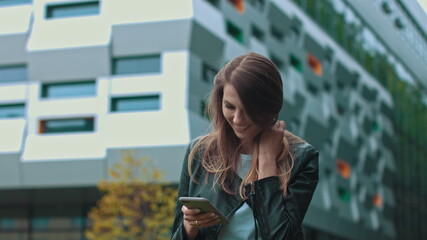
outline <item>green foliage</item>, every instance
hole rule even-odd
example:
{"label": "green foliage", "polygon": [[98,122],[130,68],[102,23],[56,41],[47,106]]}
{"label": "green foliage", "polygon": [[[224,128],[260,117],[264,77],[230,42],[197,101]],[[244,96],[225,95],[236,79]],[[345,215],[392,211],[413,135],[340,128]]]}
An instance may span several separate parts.
{"label": "green foliage", "polygon": [[158,182],[162,177],[162,172],[152,165],[152,162],[146,158],[134,159],[128,151],[120,163],[118,163],[108,170],[112,181],[101,180],[98,185],[98,189],[104,194],[95,207],[89,212],[88,217],[91,222],[91,226],[86,230],[85,235],[89,240],[130,240],[169,239],[170,235],[170,231],[173,221],[175,202],[177,195],[177,189]]}

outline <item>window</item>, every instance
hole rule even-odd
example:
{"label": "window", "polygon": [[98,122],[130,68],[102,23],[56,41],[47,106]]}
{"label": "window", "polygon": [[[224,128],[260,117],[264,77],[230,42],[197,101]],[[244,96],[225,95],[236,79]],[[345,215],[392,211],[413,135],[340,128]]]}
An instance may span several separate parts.
{"label": "window", "polygon": [[211,67],[205,63],[203,63],[202,70],[202,79],[206,82],[212,83],[213,82],[216,75],[218,71],[218,70],[215,69]]}
{"label": "window", "polygon": [[13,82],[26,81],[28,80],[28,76],[27,67],[23,65],[19,65],[15,66],[0,66],[0,83],[5,82]]}
{"label": "window", "polygon": [[393,11],[392,10],[390,6],[387,2],[383,2],[381,5],[383,10],[385,13],[389,14]]}
{"label": "window", "polygon": [[227,29],[227,33],[233,37],[236,40],[241,43],[243,43],[243,34],[242,30],[235,25],[229,21],[227,21],[226,27]]}
{"label": "window", "polygon": [[396,18],[394,22],[395,26],[399,29],[401,30],[404,29],[405,26],[400,18]]}
{"label": "window", "polygon": [[160,55],[152,55],[148,56],[129,57],[117,58],[113,60],[113,75],[139,74],[144,73],[161,73],[161,59]]}
{"label": "window", "polygon": [[96,85],[95,81],[84,81],[82,82],[78,82],[56,83],[47,83],[42,85],[41,94],[41,98],[62,98],[73,97],[96,96]]}
{"label": "window", "polygon": [[25,116],[25,104],[21,103],[19,104],[14,104],[0,105],[0,119],[9,118],[20,118]]}
{"label": "window", "polygon": [[284,65],[283,61],[276,56],[274,54],[270,53],[271,59],[274,64],[275,64],[278,69],[283,69]]}
{"label": "window", "polygon": [[265,2],[264,0],[249,0],[249,2],[252,6],[260,11],[263,11],[264,10]]}
{"label": "window", "polygon": [[318,88],[314,85],[310,83],[307,83],[306,87],[309,92],[313,95],[316,96],[318,92]]}
{"label": "window", "polygon": [[62,18],[82,16],[98,15],[100,11],[99,10],[99,1],[88,1],[86,2],[71,3],[63,4],[48,5],[46,9],[46,13],[45,17],[48,19],[57,18]]}
{"label": "window", "polygon": [[273,25],[271,25],[270,31],[272,36],[279,41],[282,41],[284,37],[284,33],[279,30],[278,28]]}
{"label": "window", "polygon": [[111,111],[114,112],[120,112],[143,111],[152,111],[159,110],[160,108],[160,97],[157,93],[156,95],[137,96],[127,97],[117,97],[112,99],[111,104]]}
{"label": "window", "polygon": [[93,132],[94,130],[94,120],[93,116],[88,118],[83,118],[61,119],[54,119],[44,120],[40,121],[39,132],[40,133],[58,133],[81,132]]}
{"label": "window", "polygon": [[208,2],[214,6],[214,7],[218,8],[219,6],[219,0],[207,0],[207,2]]}
{"label": "window", "polygon": [[264,34],[257,26],[253,25],[252,26],[252,35],[257,39],[262,42],[263,40],[264,42]]}
{"label": "window", "polygon": [[23,4],[29,4],[33,1],[29,0],[3,0],[1,1],[0,2],[0,7],[3,6],[9,6]]}

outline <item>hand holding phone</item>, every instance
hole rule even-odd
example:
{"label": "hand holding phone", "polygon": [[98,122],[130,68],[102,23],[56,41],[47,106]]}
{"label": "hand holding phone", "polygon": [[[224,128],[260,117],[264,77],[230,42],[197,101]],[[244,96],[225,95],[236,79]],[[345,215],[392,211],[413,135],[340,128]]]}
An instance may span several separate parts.
{"label": "hand holding phone", "polygon": [[228,224],[229,220],[214,206],[212,204],[208,199],[201,197],[181,197],[180,196],[179,201],[188,208],[195,208],[200,209],[201,212],[212,212],[216,214],[220,219],[220,224]]}

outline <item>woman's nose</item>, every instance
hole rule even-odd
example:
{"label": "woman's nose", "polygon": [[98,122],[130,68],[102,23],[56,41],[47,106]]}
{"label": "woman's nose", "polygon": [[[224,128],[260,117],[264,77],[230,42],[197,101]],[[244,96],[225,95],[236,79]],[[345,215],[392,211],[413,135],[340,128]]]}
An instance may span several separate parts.
{"label": "woman's nose", "polygon": [[236,111],[236,112],[233,119],[233,123],[236,125],[242,125],[243,122],[244,124],[244,115],[240,112]]}

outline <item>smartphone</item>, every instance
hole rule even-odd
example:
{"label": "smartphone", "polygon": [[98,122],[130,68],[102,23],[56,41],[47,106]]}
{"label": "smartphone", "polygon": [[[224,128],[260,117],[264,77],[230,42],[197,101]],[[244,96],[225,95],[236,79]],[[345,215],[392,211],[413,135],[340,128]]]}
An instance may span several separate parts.
{"label": "smartphone", "polygon": [[228,224],[229,220],[207,199],[202,197],[181,197],[180,196],[179,201],[188,208],[197,208],[201,210],[201,212],[214,212],[220,219],[220,224]]}

